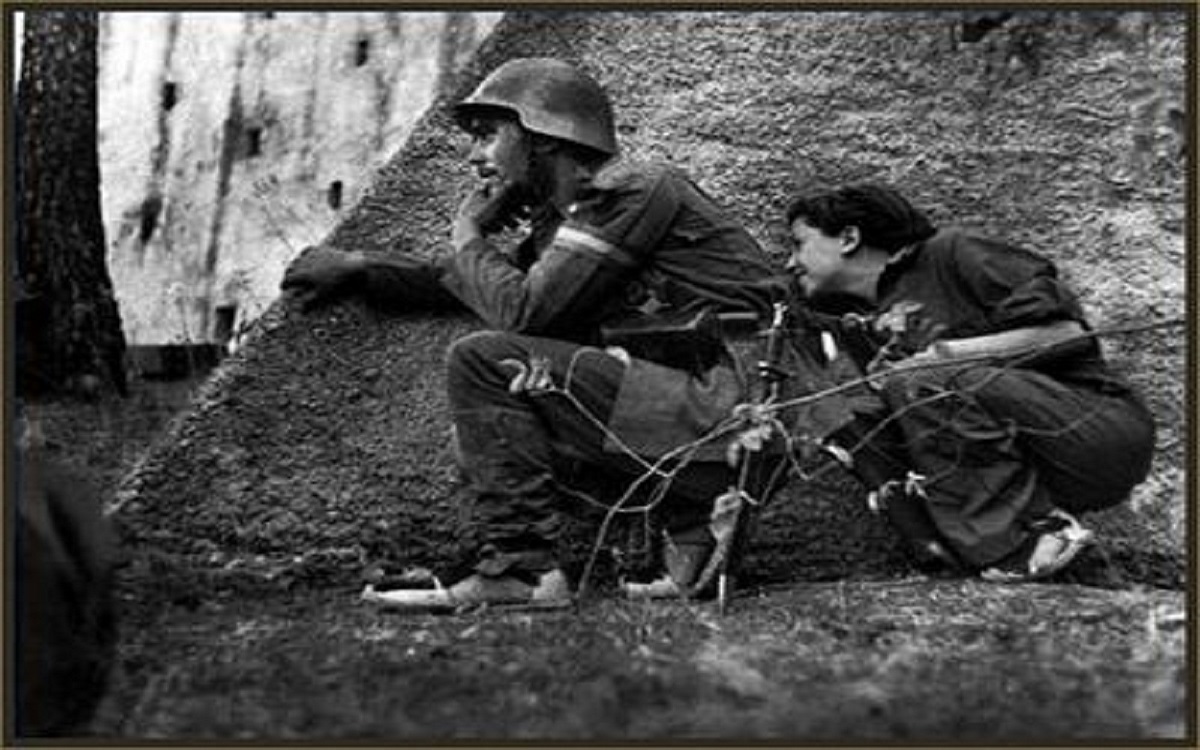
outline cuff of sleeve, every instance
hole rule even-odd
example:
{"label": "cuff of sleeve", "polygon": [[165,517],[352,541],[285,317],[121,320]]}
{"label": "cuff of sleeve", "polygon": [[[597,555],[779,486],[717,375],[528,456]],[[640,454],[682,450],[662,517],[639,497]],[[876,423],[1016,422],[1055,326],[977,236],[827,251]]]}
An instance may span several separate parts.
{"label": "cuff of sleeve", "polygon": [[456,267],[461,256],[473,256],[477,257],[491,255],[499,252],[486,238],[479,237],[470,240],[457,248],[451,253],[439,256],[435,261],[435,265],[444,271]]}
{"label": "cuff of sleeve", "polygon": [[431,263],[438,276],[439,280],[444,280],[458,276],[465,267],[462,263],[472,264],[485,257],[500,253],[486,238],[473,238],[459,247],[453,252],[436,257]]}

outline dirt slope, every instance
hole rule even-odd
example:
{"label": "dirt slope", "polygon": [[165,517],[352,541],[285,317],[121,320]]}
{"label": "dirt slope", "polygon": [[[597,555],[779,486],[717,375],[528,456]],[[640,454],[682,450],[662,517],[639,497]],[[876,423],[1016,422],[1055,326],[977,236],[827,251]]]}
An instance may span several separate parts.
{"label": "dirt slope", "polygon": [[[445,103],[460,96],[486,71],[512,56],[551,55],[578,62],[612,90],[628,156],[670,160],[689,170],[763,241],[782,253],[780,214],[790,192],[809,180],[883,179],[899,185],[938,220],[1010,236],[1059,260],[1100,326],[1165,322],[1185,314],[1182,130],[1175,129],[1184,98],[1184,14],[1020,14],[976,43],[963,42],[959,15],[947,12],[764,13],[545,13],[510,14]],[[440,563],[454,558],[462,541],[457,510],[463,497],[449,455],[441,363],[446,343],[476,325],[467,319],[389,318],[350,303],[306,317],[272,309],[254,339],[213,377],[192,408],[123,485],[116,517],[141,569],[214,582],[248,573],[274,580],[348,580],[373,561]],[[1084,583],[1181,585],[1184,567],[1184,331],[1175,327],[1112,339],[1108,352],[1145,391],[1162,427],[1155,474],[1128,508],[1094,518],[1105,544],[1075,576]],[[763,580],[803,580],[900,575],[904,566],[885,530],[861,508],[861,491],[845,476],[807,485],[796,483],[767,515],[751,569]],[[381,171],[371,193],[333,234],[335,242],[375,252],[442,253],[452,211],[469,177],[443,106],[422,121],[408,146]],[[593,513],[572,530],[577,554],[592,539]]]}

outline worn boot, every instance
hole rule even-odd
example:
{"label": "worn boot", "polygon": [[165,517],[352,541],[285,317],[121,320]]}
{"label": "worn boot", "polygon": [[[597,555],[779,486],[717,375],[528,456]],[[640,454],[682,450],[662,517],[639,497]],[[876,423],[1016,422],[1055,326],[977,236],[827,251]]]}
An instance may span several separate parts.
{"label": "worn boot", "polygon": [[535,414],[517,409],[489,407],[455,411],[456,446],[460,469],[467,480],[473,497],[472,521],[478,525],[481,538],[485,545],[510,552],[554,549],[561,530],[559,490],[552,474],[552,454],[545,428]]}
{"label": "worn boot", "polygon": [[925,500],[920,476],[910,472],[905,479],[887,481],[869,494],[867,500],[868,508],[874,513],[885,516],[904,542],[914,565],[923,572],[932,574],[958,570],[962,567],[961,562],[944,542],[924,504]]}
{"label": "worn boot", "polygon": [[425,585],[413,588],[381,589],[374,585],[367,585],[362,594],[362,600],[390,611],[413,613],[450,613],[484,607],[507,610],[511,609],[528,610],[557,609],[569,606],[572,600],[572,592],[566,576],[560,568],[554,568],[541,573],[536,573],[513,570],[497,576],[475,573],[446,588],[435,576]]}
{"label": "worn boot", "polygon": [[706,524],[673,533],[663,532],[663,569],[659,578],[647,583],[626,582],[622,584],[623,595],[630,599],[658,599],[679,598],[688,595],[704,569],[715,547],[715,541]]}
{"label": "worn boot", "polygon": [[1093,533],[1081,525],[1079,521],[1065,511],[1055,508],[1045,515],[1024,523],[1030,533],[1025,542],[1013,552],[982,570],[979,576],[986,581],[1000,583],[1021,583],[1040,580],[1055,574],[1066,568],[1093,539]]}
{"label": "worn boot", "polygon": [[560,526],[556,485],[550,470],[551,453],[544,428],[535,414],[521,409],[490,406],[473,409],[460,409],[455,412],[456,447],[460,468],[468,481],[475,501],[474,516],[485,542],[475,573],[446,588],[432,575],[417,585],[388,591],[369,585],[362,598],[392,610],[445,612],[478,606],[519,606],[523,608],[549,608],[565,606],[571,602],[571,591],[567,579],[552,557]]}

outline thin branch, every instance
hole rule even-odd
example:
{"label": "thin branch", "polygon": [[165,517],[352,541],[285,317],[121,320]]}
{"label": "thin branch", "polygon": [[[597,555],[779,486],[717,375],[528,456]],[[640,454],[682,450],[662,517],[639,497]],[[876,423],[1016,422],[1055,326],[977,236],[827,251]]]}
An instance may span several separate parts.
{"label": "thin branch", "polygon": [[[642,513],[648,515],[664,498],[674,477],[691,462],[699,449],[715,440],[729,435],[746,424],[741,416],[731,416],[720,421],[699,438],[669,451],[656,461],[649,462],[635,452],[610,428],[588,410],[568,389],[577,362],[578,352],[568,369],[565,388],[554,387],[538,395],[562,395],[623,452],[645,469],[646,473],[634,479],[621,497],[611,506],[582,493],[589,502],[608,509],[599,529],[580,581],[579,596],[583,596],[598,556],[613,520],[621,513]],[[1104,336],[1125,335],[1187,324],[1182,318],[1150,324],[1090,331],[1048,344],[1031,347],[1005,356],[1003,367],[969,387],[943,391],[908,404],[902,409],[890,413],[848,450],[852,455],[860,451],[884,429],[909,411],[938,401],[956,397],[964,401],[963,408],[979,407],[966,398],[990,383],[1004,372],[1057,347]],[[954,359],[914,363],[867,375],[806,396],[762,406],[763,412],[774,413],[816,402],[864,385],[869,385],[901,373],[950,367],[963,369],[979,363],[996,362],[999,358],[993,354]],[[761,501],[773,496],[776,484],[789,467],[808,482],[822,475],[826,467],[807,475],[794,458],[796,440],[778,419],[771,422],[787,442],[786,460],[781,461],[768,482]],[[650,502],[632,508],[625,505],[644,483],[655,477],[664,480],[652,493]],[[1068,432],[1091,417],[1095,412],[1089,413],[1054,432],[1019,428],[1033,434]],[[738,490],[745,491],[748,462],[743,462],[738,481]],[[671,470],[664,470],[664,465],[678,458],[679,462]]]}
{"label": "thin branch", "polygon": [[1089,331],[1049,343],[1018,350],[1002,357],[992,354],[978,355],[953,359],[924,361],[902,365],[866,375],[818,392],[764,407],[771,411],[810,404],[864,385],[871,385],[901,373],[993,362],[1004,359],[1006,367],[1011,367],[1068,344],[1102,337],[1140,333],[1164,328],[1186,326],[1187,320],[1180,318],[1132,326]]}

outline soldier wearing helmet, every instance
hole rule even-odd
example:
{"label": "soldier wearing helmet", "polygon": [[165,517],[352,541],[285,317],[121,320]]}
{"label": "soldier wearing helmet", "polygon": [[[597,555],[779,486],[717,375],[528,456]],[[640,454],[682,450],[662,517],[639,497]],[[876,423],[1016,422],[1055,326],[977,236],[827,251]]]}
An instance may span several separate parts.
{"label": "soldier wearing helmet", "polygon": [[[472,488],[482,546],[476,572],[448,589],[391,598],[391,603],[416,608],[482,603],[563,604],[571,590],[557,558],[561,503],[568,487],[593,469],[634,477],[645,473],[646,462],[699,437],[747,397],[748,385],[723,346],[705,333],[705,322],[715,313],[739,313],[750,320],[768,317],[772,302],[786,294],[782,277],[747,231],[678,169],[620,162],[611,101],[597,82],[573,66],[553,59],[516,59],[499,66],[454,110],[456,120],[472,139],[468,160],[480,181],[458,208],[451,234],[451,252],[431,260],[322,247],[307,251],[287,270],[282,287],[305,308],[351,292],[399,306],[473,311],[487,327],[452,344],[448,356],[448,388],[460,464]],[[666,528],[691,563],[702,563],[710,542],[705,524],[714,498],[732,479],[721,449],[704,454],[676,477],[664,502]],[[500,248],[501,229],[522,228],[525,236],[514,248]]]}
{"label": "soldier wearing helmet", "polygon": [[568,64],[557,60],[544,58],[513,60],[499,68],[480,85],[474,93],[456,107],[456,116],[465,127],[464,120],[473,116],[495,114],[497,110],[507,111],[517,117],[522,127],[533,133],[557,139],[587,149],[603,160],[618,153],[612,108],[607,96],[597,83]]}

